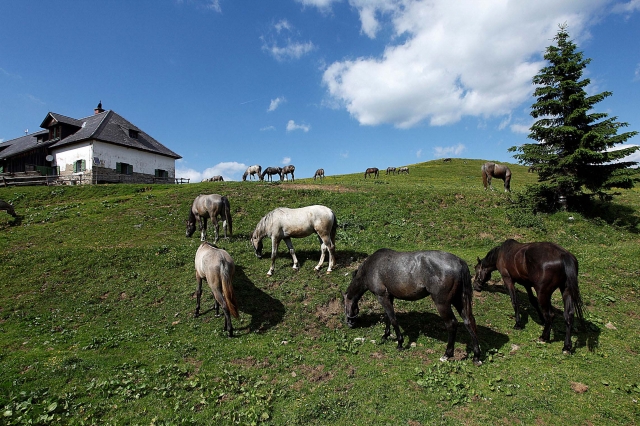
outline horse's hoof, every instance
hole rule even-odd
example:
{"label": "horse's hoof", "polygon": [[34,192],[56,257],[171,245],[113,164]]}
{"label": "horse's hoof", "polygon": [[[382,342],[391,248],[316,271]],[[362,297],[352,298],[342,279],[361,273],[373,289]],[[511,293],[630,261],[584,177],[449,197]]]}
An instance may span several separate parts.
{"label": "horse's hoof", "polygon": [[269,271],[268,273],[267,271],[267,276],[270,277],[273,275],[273,272]]}
{"label": "horse's hoof", "polygon": [[546,344],[547,342],[548,341],[542,338],[539,338],[536,343],[541,344]]}
{"label": "horse's hoof", "polygon": [[397,346],[397,350],[399,351],[403,351],[404,349],[405,348],[401,346]]}
{"label": "horse's hoof", "polygon": [[482,364],[482,360],[481,362],[478,358],[477,361],[475,358],[473,361],[473,364],[477,366],[481,366]]}
{"label": "horse's hoof", "polygon": [[571,351],[569,350],[563,349],[562,353],[565,355],[571,355]]}
{"label": "horse's hoof", "polygon": [[445,355],[443,355],[440,359],[441,362],[447,362],[449,359],[449,357]]}

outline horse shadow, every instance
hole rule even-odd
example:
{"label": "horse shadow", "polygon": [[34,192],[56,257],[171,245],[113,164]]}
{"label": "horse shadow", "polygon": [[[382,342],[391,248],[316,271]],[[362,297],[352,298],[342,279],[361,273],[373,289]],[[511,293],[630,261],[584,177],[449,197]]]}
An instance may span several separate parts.
{"label": "horse shadow", "polygon": [[[422,335],[442,341],[446,347],[448,340],[448,334],[443,319],[437,314],[429,312],[396,312],[396,317],[403,333],[405,339],[404,348],[408,347]],[[485,353],[490,348],[500,348],[509,341],[509,337],[505,334],[497,332],[487,327],[481,325],[477,325],[477,330],[478,340],[483,353]],[[462,319],[457,314],[458,326],[456,336],[456,342],[460,344],[466,344],[466,350],[469,355],[473,353],[471,337],[463,323]],[[364,328],[373,326],[381,321],[388,321],[383,311],[382,313],[361,314],[358,320],[357,328]]]}
{"label": "horse shadow", "polygon": [[[574,328],[573,333],[578,337],[573,349],[580,347],[586,347],[589,351],[593,352],[599,347],[599,338],[601,331],[600,327],[596,324],[586,319],[581,320],[574,317]],[[515,286],[522,324],[525,328],[530,319],[540,327],[540,334],[544,326],[544,319],[540,318],[534,306],[531,305],[526,292]],[[560,305],[562,309],[552,304],[554,315],[551,330],[552,332],[550,342],[558,341],[563,342],[564,340],[566,328],[564,320],[564,305]],[[484,286],[483,292],[496,293],[502,293],[508,298],[510,297],[506,288],[500,284],[494,284]],[[576,331],[578,325],[582,325]]]}
{"label": "horse shadow", "polygon": [[271,296],[257,287],[247,276],[241,266],[236,265],[234,281],[234,290],[238,304],[238,308],[241,313],[251,316],[251,321],[248,325],[235,329],[238,331],[245,331],[248,333],[264,333],[282,321],[285,314],[285,307],[279,300]]}

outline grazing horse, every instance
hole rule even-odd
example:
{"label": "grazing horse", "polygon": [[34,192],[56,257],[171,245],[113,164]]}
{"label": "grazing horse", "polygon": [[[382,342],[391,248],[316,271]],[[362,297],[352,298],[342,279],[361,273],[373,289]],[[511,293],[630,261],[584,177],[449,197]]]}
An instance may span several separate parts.
{"label": "grazing horse", "polygon": [[335,265],[336,256],[335,251],[335,239],[337,227],[337,222],[334,212],[327,207],[320,205],[313,205],[306,207],[294,209],[286,208],[276,208],[263,217],[257,225],[251,237],[251,241],[257,257],[261,259],[263,246],[262,239],[267,236],[271,237],[272,244],[271,257],[271,266],[266,276],[271,276],[274,271],[278,247],[281,240],[285,241],[293,260],[293,270],[299,270],[299,264],[290,238],[304,238],[316,232],[321,244],[321,255],[319,263],[314,268],[317,272],[322,267],[325,257],[325,251],[329,251],[329,262],[327,273],[331,272]]}
{"label": "grazing horse", "polygon": [[13,205],[12,205],[5,201],[1,200],[0,201],[0,210],[4,210],[5,211],[10,215],[15,218],[17,217],[17,214],[15,212]]}
{"label": "grazing horse", "polygon": [[469,268],[465,261],[450,253],[439,251],[398,252],[383,248],[370,255],[353,273],[351,282],[345,294],[343,294],[347,326],[354,327],[359,312],[358,303],[363,294],[368,290],[374,293],[388,316],[383,339],[387,339],[390,334],[390,324],[394,327],[398,343],[397,349],[403,349],[404,338],[398,325],[393,306],[394,299],[414,301],[431,295],[439,314],[445,322],[448,333],[448,341],[445,353],[441,360],[445,361],[454,355],[454,347],[458,322],[452,310],[453,305],[462,318],[471,337],[474,355],[473,363],[481,366],[480,353],[475,320],[472,311],[472,302],[473,292]]}
{"label": "grazing horse", "polygon": [[446,162],[452,162],[452,159],[450,158],[445,158],[441,161]]}
{"label": "grazing horse", "polygon": [[233,259],[225,250],[216,248],[207,242],[202,242],[195,255],[195,266],[197,285],[196,293],[197,303],[194,317],[198,317],[200,313],[201,298],[202,292],[202,278],[206,280],[214,296],[215,300],[214,308],[216,312],[216,316],[219,316],[219,307],[222,306],[225,318],[225,323],[224,330],[228,332],[230,338],[233,336],[233,327],[231,321],[231,316],[238,318],[237,305],[233,289],[232,283],[235,271],[235,265]]}
{"label": "grazing horse", "polygon": [[208,195],[199,195],[194,199],[189,213],[189,217],[187,221],[186,236],[191,237],[195,231],[197,219],[199,221],[201,233],[201,241],[206,241],[207,218],[210,218],[214,226],[215,236],[214,244],[219,239],[219,232],[218,215],[223,219],[224,238],[227,238],[227,228],[229,232],[229,236],[232,236],[232,220],[230,210],[230,205],[227,197],[216,194],[210,194]]}
{"label": "grazing horse", "polygon": [[314,180],[316,180],[316,178],[321,178],[319,179],[323,180],[325,175],[324,169],[320,168],[321,169],[317,169],[314,175]]}
{"label": "grazing horse", "polygon": [[[529,300],[537,312],[540,319],[544,321],[544,328],[540,339],[541,343],[549,341],[551,328],[554,315],[551,300],[552,293],[558,288],[562,294],[564,305],[564,317],[566,329],[563,351],[568,354],[571,350],[571,332],[574,314],[583,319],[583,306],[578,286],[578,262],[575,256],[562,247],[550,242],[538,242],[522,244],[512,239],[507,239],[503,244],[492,249],[483,260],[479,259],[475,269],[474,286],[477,291],[482,291],[482,285],[490,279],[492,271],[498,270],[507,289],[515,312],[515,329],[522,329],[517,297],[514,284],[518,283],[524,286],[527,292]],[[537,300],[532,293],[532,289],[536,290]]]}
{"label": "grazing horse", "polygon": [[279,179],[282,180],[282,168],[280,167],[267,167],[264,171],[260,177],[261,180],[265,180],[265,176],[268,175],[268,180],[272,182],[272,177],[273,175],[277,175],[281,178]]}
{"label": "grazing horse", "polygon": [[379,169],[377,168],[367,168],[365,172],[364,176],[365,180],[369,174],[370,178],[372,174],[376,178],[378,178],[379,173]]}
{"label": "grazing horse", "polygon": [[224,180],[222,176],[221,175],[217,175],[212,177],[209,179],[209,182],[223,182]]}
{"label": "grazing horse", "polygon": [[294,165],[289,165],[282,168],[281,176],[281,180],[282,180],[289,174],[291,174],[291,180],[294,181],[295,181],[294,175],[295,167]]}
{"label": "grazing horse", "polygon": [[262,169],[260,165],[254,165],[247,168],[242,177],[243,182],[244,180],[245,182],[248,175],[250,179],[251,180],[254,175],[258,175],[256,176],[261,180],[262,180],[262,176],[261,175]]}
{"label": "grazing horse", "polygon": [[409,168],[407,167],[400,167],[398,170],[398,174],[402,173],[409,174]]}
{"label": "grazing horse", "polygon": [[396,167],[388,167],[386,170],[386,175],[390,174],[394,174],[395,176],[396,171]]}
{"label": "grazing horse", "polygon": [[485,190],[486,190],[488,186],[493,190],[494,189],[491,184],[492,177],[502,179],[504,183],[505,192],[510,192],[510,187],[511,173],[510,169],[506,166],[497,164],[492,162],[487,162],[481,167],[483,183]]}

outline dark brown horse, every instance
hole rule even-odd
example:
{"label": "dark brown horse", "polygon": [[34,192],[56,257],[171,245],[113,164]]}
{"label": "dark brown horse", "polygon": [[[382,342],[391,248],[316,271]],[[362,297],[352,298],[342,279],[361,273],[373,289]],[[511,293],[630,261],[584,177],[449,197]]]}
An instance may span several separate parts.
{"label": "dark brown horse", "polygon": [[295,181],[294,175],[295,167],[294,165],[289,165],[282,168],[281,175],[281,180],[284,180],[285,176],[286,178],[288,174],[291,174],[291,180],[294,181]]}
{"label": "dark brown horse", "polygon": [[224,236],[227,237],[227,228],[231,237],[232,235],[232,220],[230,210],[230,205],[227,197],[216,194],[210,194],[208,195],[200,195],[195,198],[192,204],[186,224],[186,236],[191,237],[195,231],[196,227],[196,219],[199,223],[201,232],[201,241],[206,241],[207,219],[210,218],[214,226],[215,236],[214,243],[217,242],[219,235],[219,230],[218,215],[224,220],[223,224]]}
{"label": "dark brown horse", "polygon": [[383,340],[390,336],[390,325],[393,325],[398,341],[397,349],[402,349],[404,340],[397,322],[393,306],[394,299],[414,301],[431,295],[438,312],[445,322],[448,333],[448,341],[445,353],[441,360],[445,361],[453,356],[458,322],[452,310],[452,305],[456,308],[471,336],[474,355],[473,364],[480,365],[480,353],[475,320],[472,311],[472,302],[473,292],[469,268],[465,261],[450,253],[437,251],[398,252],[388,249],[380,249],[368,257],[352,275],[352,279],[344,297],[346,321],[349,327],[354,327],[359,311],[358,302],[366,291],[370,291],[377,296],[388,317]]}
{"label": "dark brown horse", "polygon": [[272,176],[274,175],[278,175],[282,181],[282,168],[280,167],[267,167],[264,171],[260,177],[261,180],[264,180],[265,176],[268,175],[268,180],[272,182]]}
{"label": "dark brown horse", "polygon": [[196,294],[197,304],[194,317],[198,317],[200,313],[200,306],[202,290],[202,279],[206,280],[214,296],[215,300],[214,308],[218,317],[219,313],[219,307],[222,306],[225,317],[225,329],[231,338],[233,335],[233,329],[231,321],[231,316],[238,318],[237,306],[232,283],[235,271],[235,265],[233,260],[229,254],[224,250],[215,247],[206,242],[202,242],[195,255],[195,268],[197,284]]}
{"label": "dark brown horse", "polygon": [[[522,329],[517,297],[514,284],[519,283],[525,287],[530,302],[536,310],[540,319],[544,321],[544,328],[539,341],[545,342],[549,341],[551,328],[554,315],[551,300],[552,293],[558,288],[562,294],[564,305],[564,318],[566,329],[563,352],[567,353],[571,351],[571,331],[573,324],[574,314],[583,319],[583,306],[578,286],[578,262],[574,255],[558,245],[548,242],[537,242],[525,244],[509,239],[499,246],[492,249],[483,260],[478,258],[478,263],[475,267],[474,287],[478,291],[482,291],[482,285],[490,279],[492,271],[498,270],[507,289],[515,312],[515,329]],[[532,289],[536,292],[537,298],[532,294]]]}
{"label": "dark brown horse", "polygon": [[316,180],[316,178],[321,178],[319,179],[323,180],[325,175],[324,169],[320,168],[321,169],[317,169],[314,175],[314,180]]}
{"label": "dark brown horse", "polygon": [[5,201],[1,200],[0,201],[0,211],[3,210],[15,218],[17,217],[17,215],[14,209],[13,205],[12,205]]}
{"label": "dark brown horse", "polygon": [[379,169],[377,168],[367,168],[364,175],[365,179],[366,179],[368,175],[369,175],[370,178],[372,174],[375,178],[378,178],[379,173]]}
{"label": "dark brown horse", "polygon": [[497,164],[492,162],[486,162],[481,168],[483,183],[485,190],[489,187],[493,190],[491,183],[492,177],[502,179],[504,183],[505,192],[510,192],[510,187],[511,173],[510,169],[506,166]]}

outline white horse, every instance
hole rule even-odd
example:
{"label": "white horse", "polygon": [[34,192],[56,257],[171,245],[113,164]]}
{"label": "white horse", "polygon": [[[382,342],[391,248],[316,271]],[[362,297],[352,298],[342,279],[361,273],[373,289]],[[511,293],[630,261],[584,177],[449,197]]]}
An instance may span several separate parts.
{"label": "white horse", "polygon": [[201,241],[206,241],[207,223],[208,217],[214,225],[215,236],[214,243],[218,241],[219,235],[219,229],[218,216],[223,220],[224,237],[227,238],[227,230],[229,231],[229,235],[232,236],[232,221],[229,202],[226,196],[222,196],[218,194],[201,195],[196,196],[192,204],[186,224],[186,237],[191,237],[195,231],[196,227],[196,221],[200,223],[201,237]]}
{"label": "white horse", "polygon": [[327,273],[331,272],[335,265],[335,238],[337,226],[337,220],[332,210],[322,205],[314,205],[295,209],[285,208],[278,208],[271,211],[260,220],[252,234],[251,241],[257,257],[261,259],[263,246],[262,239],[267,236],[272,238],[271,265],[266,276],[271,276],[274,271],[278,247],[281,240],[285,241],[293,260],[293,269],[297,271],[300,267],[290,238],[301,238],[316,233],[321,243],[321,256],[318,265],[314,267],[317,272],[322,267],[325,257],[325,251],[329,251],[329,262]]}
{"label": "white horse", "polygon": [[238,318],[237,305],[233,289],[232,283],[235,270],[235,264],[231,257],[225,250],[216,248],[207,242],[202,242],[195,255],[195,266],[197,285],[196,294],[197,304],[194,317],[198,317],[200,313],[200,305],[202,290],[202,279],[205,278],[214,296],[215,300],[214,308],[218,317],[219,313],[219,307],[222,306],[225,317],[225,329],[231,338],[233,334],[233,329],[231,321],[231,316]]}
{"label": "white horse", "polygon": [[248,175],[250,179],[251,180],[253,176],[257,174],[257,176],[261,181],[262,179],[261,175],[262,169],[263,168],[259,165],[255,165],[248,167],[244,173],[242,179],[245,182]]}

